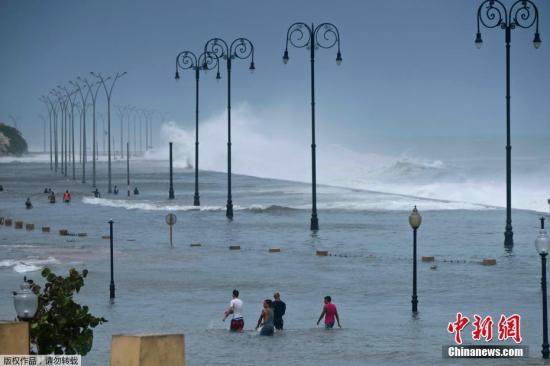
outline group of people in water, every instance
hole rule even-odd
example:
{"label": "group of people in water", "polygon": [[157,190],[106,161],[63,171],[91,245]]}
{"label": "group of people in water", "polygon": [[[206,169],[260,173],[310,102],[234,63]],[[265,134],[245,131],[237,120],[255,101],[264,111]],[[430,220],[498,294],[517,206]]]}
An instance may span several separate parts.
{"label": "group of people in water", "polygon": [[[44,194],[48,194],[48,202],[52,204],[56,204],[56,196],[54,191],[50,188],[46,187],[44,190]],[[66,190],[63,194],[63,202],[70,203],[72,198],[70,191]],[[27,197],[25,204],[26,209],[32,209],[33,207],[30,197]],[[92,192],[96,198],[100,198],[101,194],[96,186],[96,189]],[[116,195],[120,192],[116,184],[115,184],[113,193]],[[133,191],[134,195],[139,195],[139,191],[136,186]],[[4,188],[0,185],[1,191]]]}
{"label": "group of people in water", "polygon": [[[286,304],[282,301],[278,292],[273,295],[273,300],[267,299],[263,301],[261,313],[254,330],[258,330],[261,326],[260,336],[272,336],[276,331],[283,331],[284,323],[283,317],[286,312]],[[230,331],[235,332],[242,332],[244,328],[243,306],[243,302],[239,297],[239,291],[235,289],[232,294],[232,299],[228,309],[224,311],[223,322],[231,315]],[[325,296],[323,308],[321,313],[317,321],[317,326],[324,319],[324,324],[326,329],[332,329],[336,323],[341,328],[340,320],[337,309],[330,296]]]}
{"label": "group of people in water", "polygon": [[[56,196],[54,191],[50,188],[45,188],[43,193],[48,195],[48,202],[52,204],[56,204]],[[67,189],[63,194],[63,202],[68,203],[70,203],[72,197],[70,192]],[[25,204],[26,209],[32,209],[33,207],[30,197],[27,197]]]}

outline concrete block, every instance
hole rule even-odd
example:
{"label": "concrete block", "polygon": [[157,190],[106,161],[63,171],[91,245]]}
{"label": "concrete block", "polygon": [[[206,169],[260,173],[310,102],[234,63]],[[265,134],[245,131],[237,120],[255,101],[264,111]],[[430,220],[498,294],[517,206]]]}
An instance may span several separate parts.
{"label": "concrete block", "polygon": [[23,227],[23,222],[21,221],[15,221],[15,229],[22,229]]}
{"label": "concrete block", "polygon": [[189,245],[192,247],[200,247],[203,245],[199,243],[193,243]]}
{"label": "concrete block", "polygon": [[18,322],[0,321],[0,355],[22,355],[29,354],[29,325],[25,322]]}
{"label": "concrete block", "polygon": [[185,366],[185,347],[183,334],[138,334],[134,335],[113,335],[112,340],[112,344],[110,366]]}
{"label": "concrete block", "polygon": [[12,219],[5,219],[4,224],[6,226],[12,226],[12,221],[13,223]]}
{"label": "concrete block", "polygon": [[87,233],[78,233],[77,236],[80,237],[86,237],[87,235]]}
{"label": "concrete block", "polygon": [[269,251],[269,253],[277,253],[281,252],[281,249],[279,248],[270,248]]}
{"label": "concrete block", "polygon": [[228,248],[231,250],[239,250],[242,248],[238,245],[233,245]]}
{"label": "concrete block", "polygon": [[325,250],[317,250],[316,253],[317,256],[328,256],[329,254],[329,252]]}
{"label": "concrete block", "polygon": [[102,237],[100,238],[108,240],[110,239],[110,235],[102,235]]}
{"label": "concrete block", "polygon": [[31,231],[34,230],[35,226],[34,224],[26,224],[25,227],[27,231]]}
{"label": "concrete block", "polygon": [[483,265],[489,266],[494,265],[496,265],[496,259],[495,259],[485,258],[487,259],[482,259],[484,260],[480,263]]}
{"label": "concrete block", "polygon": [[60,229],[59,231],[59,235],[64,236],[68,236],[69,234],[68,230],[66,229]]}
{"label": "concrete block", "polygon": [[42,227],[42,232],[45,233],[49,233],[50,231],[50,227],[44,226],[46,227]]}
{"label": "concrete block", "polygon": [[422,262],[434,262],[435,258],[434,256],[422,256]]}

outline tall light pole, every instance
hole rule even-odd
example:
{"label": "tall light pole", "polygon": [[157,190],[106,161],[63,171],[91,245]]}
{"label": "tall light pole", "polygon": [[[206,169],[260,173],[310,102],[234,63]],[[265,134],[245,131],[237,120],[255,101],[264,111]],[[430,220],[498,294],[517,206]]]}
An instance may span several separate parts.
{"label": "tall light pole", "polygon": [[120,151],[121,155],[121,159],[125,158],[124,157],[124,149],[122,148],[123,144],[123,128],[124,116],[127,110],[127,107],[123,106],[116,106],[117,110],[120,120],[120,143],[121,149]]}
{"label": "tall light pole", "polygon": [[228,172],[227,176],[228,190],[226,209],[226,218],[233,219],[233,207],[231,187],[231,101],[231,75],[232,61],[239,59],[245,60],[251,58],[249,69],[252,74],[255,70],[254,57],[254,46],[250,40],[241,37],[234,40],[230,45],[220,38],[212,38],[205,44],[204,51],[213,54],[219,59],[225,59],[227,66],[227,100],[228,122],[227,160]]}
{"label": "tall light pole", "polygon": [[91,74],[99,79],[103,86],[106,94],[107,102],[108,128],[107,126],[108,132],[108,189],[108,193],[112,193],[111,168],[111,135],[110,112],[111,100],[113,89],[118,79],[126,74],[127,72],[117,73],[114,77],[109,88],[106,83],[107,80],[101,74],[92,72]]}
{"label": "tall light pole", "polygon": [[178,54],[176,58],[176,66],[175,79],[180,80],[179,70],[193,70],[195,73],[195,188],[193,206],[200,206],[199,183],[199,88],[200,70],[210,70],[216,68],[217,70],[216,81],[221,79],[219,71],[219,60],[216,55],[208,52],[203,52],[198,58],[192,51],[183,51]]}
{"label": "tall light pole", "polygon": [[[62,103],[61,99],[54,88],[50,91],[50,95],[54,98],[55,103],[49,98],[50,102],[54,105],[54,144],[54,171],[57,172],[58,170],[59,159],[58,136],[58,117],[61,115],[62,118]],[[59,110],[57,107],[59,104]]]}
{"label": "tall light pole", "polygon": [[76,181],[76,173],[75,156],[74,133],[74,111],[76,95],[76,91],[72,92],[70,92],[64,87],[59,86],[57,87],[64,91],[70,104],[71,108],[70,107],[71,125],[71,133],[72,137],[71,141],[72,151],[72,179]]}
{"label": "tall light pole", "polygon": [[60,145],[61,161],[61,167],[60,172],[63,176],[67,176],[67,122],[67,118],[68,100],[58,88],[53,91],[57,97],[59,101],[60,105],[61,119],[60,123],[61,127],[60,135],[61,137]]}
{"label": "tall light pole", "polygon": [[310,229],[315,231],[319,229],[317,209],[316,178],[316,149],[315,126],[315,50],[319,48],[328,49],[337,46],[337,52],[336,61],[337,65],[341,65],[342,59],[340,49],[340,36],[337,27],[331,23],[322,23],[316,26],[313,24],[310,26],[302,22],[298,22],[291,25],[287,30],[285,51],[283,57],[283,63],[288,63],[289,58],[288,49],[289,45],[299,48],[307,48],[310,53],[310,62],[311,66],[310,70],[311,78],[311,123],[312,139],[311,148],[312,170],[312,212],[310,224]]}
{"label": "tall light pole", "polygon": [[[54,105],[50,102],[49,98],[43,95],[38,99],[45,104],[48,111],[49,123],[49,132],[50,162],[50,170],[53,170],[53,159],[52,138],[52,122],[54,110]],[[44,136],[44,148],[46,152],[46,136]]]}
{"label": "tall light pole", "polygon": [[92,186],[96,189],[96,165],[97,155],[96,132],[96,107],[97,95],[99,90],[101,86],[100,82],[95,83],[91,83],[85,78],[78,77],[77,79],[85,84],[87,87],[92,100],[92,141],[93,146],[92,149],[92,153],[93,157],[92,162]]}
{"label": "tall light pole", "polygon": [[511,33],[512,29],[521,28],[527,29],[535,26],[535,32],[533,44],[536,49],[540,48],[541,42],[538,26],[539,16],[538,10],[535,4],[530,0],[517,0],[508,8],[499,0],[484,0],[478,8],[477,17],[477,32],[475,42],[476,47],[480,48],[483,42],[481,36],[480,30],[481,26],[488,28],[500,28],[504,30],[505,34],[506,58],[506,130],[507,134],[506,153],[506,221],[504,247],[510,250],[513,246],[513,235],[511,211],[511,153],[510,112],[510,55]]}
{"label": "tall light pole", "polygon": [[86,183],[86,168],[87,152],[86,129],[86,112],[88,104],[87,105],[87,100],[90,94],[93,94],[91,88],[87,88],[86,92],[84,92],[82,87],[80,83],[70,81],[70,83],[77,88],[77,91],[81,98],[82,106],[82,132],[83,130],[82,137],[82,183]]}
{"label": "tall light pole", "polygon": [[43,124],[43,151],[45,154],[46,150],[46,129],[47,121],[45,117],[41,114],[39,114],[38,117],[42,120]]}

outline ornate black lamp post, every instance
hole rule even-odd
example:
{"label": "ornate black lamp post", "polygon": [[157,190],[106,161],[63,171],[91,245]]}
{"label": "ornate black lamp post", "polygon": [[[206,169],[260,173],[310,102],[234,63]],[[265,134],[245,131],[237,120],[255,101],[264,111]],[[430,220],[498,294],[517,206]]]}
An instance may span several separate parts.
{"label": "ornate black lamp post", "polygon": [[415,315],[418,311],[417,307],[418,303],[417,292],[417,229],[421,226],[422,218],[415,206],[412,212],[409,217],[409,223],[413,231],[413,280],[412,301],[411,299],[412,307],[412,311]]}
{"label": "ornate black lamp post", "polygon": [[[219,38],[211,38],[205,45],[205,52],[209,52],[219,59],[225,59],[227,63],[227,92],[228,126],[228,141],[227,143],[228,153],[227,157],[228,161],[227,166],[228,164],[228,195],[226,209],[226,218],[233,219],[233,207],[231,189],[231,72],[232,60],[240,59],[244,60],[250,58],[251,62],[249,68],[250,72],[253,73],[255,69],[254,58],[254,47],[251,41],[245,38],[237,38],[229,45],[223,40]],[[219,72],[215,77],[219,80]]]}
{"label": "ornate black lamp post", "polygon": [[317,210],[316,187],[316,153],[315,128],[315,50],[319,48],[328,49],[336,45],[337,49],[336,63],[340,66],[342,59],[340,49],[340,37],[339,32],[336,26],[330,23],[322,23],[315,27],[312,23],[310,28],[306,23],[299,22],[291,25],[287,31],[285,51],[284,50],[283,61],[285,64],[289,61],[288,48],[289,44],[300,49],[306,47],[310,52],[311,74],[311,113],[312,121],[311,125],[312,131],[312,142],[311,146],[312,156],[312,211],[310,228],[314,231],[319,229]]}
{"label": "ornate black lamp post", "polygon": [[192,51],[183,51],[178,54],[176,58],[176,66],[175,79],[180,80],[179,70],[186,70],[190,69],[195,71],[195,135],[195,189],[193,206],[200,206],[199,183],[199,87],[200,71],[201,69],[205,71],[215,69],[216,67],[217,71],[216,79],[219,80],[221,79],[219,71],[219,60],[216,55],[208,52],[203,52],[198,58]]}
{"label": "ornate black lamp post", "polygon": [[541,229],[537,238],[535,242],[536,249],[541,257],[542,271],[542,294],[543,316],[543,339],[542,350],[541,352],[544,359],[548,359],[550,353],[549,349],[548,336],[547,304],[547,292],[546,269],[546,258],[550,249],[550,239],[544,229]]}
{"label": "ornate black lamp post", "polygon": [[510,249],[513,247],[513,236],[511,212],[511,146],[510,123],[510,55],[511,31],[517,27],[527,29],[535,26],[535,33],[533,41],[534,47],[538,49],[541,44],[541,40],[538,27],[539,17],[538,10],[535,4],[530,0],[516,0],[509,9],[499,0],[484,0],[478,8],[477,17],[477,32],[475,42],[477,48],[480,48],[483,42],[481,36],[480,30],[481,26],[488,28],[502,28],[505,32],[506,60],[506,129],[507,133],[506,156],[506,197],[507,201],[506,214],[505,240],[504,242],[505,248]]}

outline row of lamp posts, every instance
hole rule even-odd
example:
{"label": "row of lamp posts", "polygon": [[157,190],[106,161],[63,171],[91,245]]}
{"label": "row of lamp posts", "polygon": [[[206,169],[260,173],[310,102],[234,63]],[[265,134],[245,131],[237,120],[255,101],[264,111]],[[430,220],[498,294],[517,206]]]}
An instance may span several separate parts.
{"label": "row of lamp posts", "polygon": [[[231,175],[231,76],[232,60],[245,60],[251,58],[249,69],[253,73],[255,69],[254,58],[254,45],[250,40],[240,37],[229,43],[220,38],[213,38],[206,42],[203,52],[198,55],[190,51],[184,51],[179,53],[176,58],[176,68],[175,79],[180,80],[179,70],[193,70],[195,75],[195,190],[193,204],[200,207],[199,182],[198,170],[199,166],[199,89],[200,71],[206,71],[216,69],[216,80],[220,80],[219,64],[221,60],[226,60],[227,84],[227,133],[227,192],[226,215],[228,219],[233,219],[233,209]],[[315,123],[315,50],[319,48],[329,49],[337,45],[337,52],[336,61],[338,65],[342,62],[340,47],[340,36],[337,27],[330,23],[323,23],[317,26],[310,26],[305,23],[293,23],[287,31],[286,44],[283,59],[284,64],[289,62],[288,45],[300,48],[306,47],[310,51],[311,73],[311,120],[312,142],[311,146],[312,154],[312,213],[310,226],[311,230],[319,230],[316,199],[316,164]],[[169,198],[173,198],[172,166],[170,162],[170,185]],[[172,145],[170,142],[170,161]]]}
{"label": "row of lamp posts", "polygon": [[[70,162],[72,167],[72,179],[76,181],[75,134],[75,108],[81,108],[81,141],[82,183],[86,183],[87,142],[86,111],[88,107],[92,106],[92,149],[93,153],[92,164],[92,186],[96,188],[96,160],[97,156],[96,129],[96,103],[99,90],[103,87],[107,101],[108,168],[108,192],[112,193],[111,174],[111,125],[110,121],[111,111],[111,99],[114,87],[118,79],[126,74],[126,72],[118,73],[111,77],[105,77],[98,73],[91,72],[90,75],[94,77],[96,81],[90,81],[86,78],[78,77],[76,81],[68,82],[74,88],[70,91],[67,87],[61,86],[51,90],[49,94],[39,98],[47,107],[49,119],[50,143],[50,169],[58,172],[58,167],[62,175],[68,176]],[[88,102],[89,97],[91,98],[91,106]],[[76,102],[78,97],[81,102]]]}

